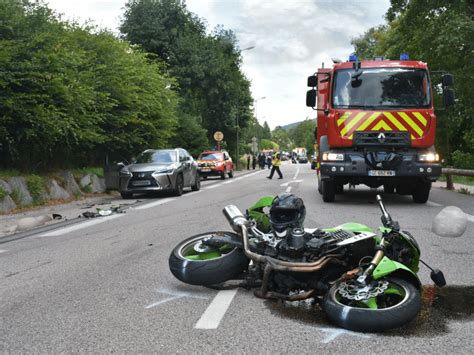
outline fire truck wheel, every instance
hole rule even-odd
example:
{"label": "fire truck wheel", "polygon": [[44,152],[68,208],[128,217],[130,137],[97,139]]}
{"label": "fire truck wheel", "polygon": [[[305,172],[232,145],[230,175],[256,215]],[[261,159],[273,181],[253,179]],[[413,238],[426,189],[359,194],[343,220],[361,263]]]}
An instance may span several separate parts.
{"label": "fire truck wheel", "polygon": [[429,197],[429,195],[431,187],[431,182],[420,182],[416,184],[415,190],[412,195],[413,199],[415,203],[426,203]]}
{"label": "fire truck wheel", "polygon": [[338,194],[343,194],[344,192],[344,185],[342,184],[336,184],[335,187],[335,193]]}
{"label": "fire truck wheel", "polygon": [[322,191],[323,201],[326,202],[333,202],[335,198],[335,185],[334,181],[329,181],[325,180],[327,181],[322,181]]}
{"label": "fire truck wheel", "polygon": [[395,186],[391,185],[384,184],[383,187],[384,193],[387,194],[394,194],[395,190]]}
{"label": "fire truck wheel", "polygon": [[317,187],[319,194],[323,195],[322,194],[322,183],[320,178],[318,176],[318,189]]}

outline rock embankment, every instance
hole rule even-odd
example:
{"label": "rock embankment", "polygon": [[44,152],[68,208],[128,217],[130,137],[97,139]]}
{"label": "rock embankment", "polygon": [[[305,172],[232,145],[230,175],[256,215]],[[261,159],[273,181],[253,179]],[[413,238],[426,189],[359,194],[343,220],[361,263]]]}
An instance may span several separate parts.
{"label": "rock embankment", "polygon": [[64,171],[54,177],[44,177],[34,176],[34,178],[17,176],[4,179],[0,179],[0,213],[7,213],[16,209],[30,206],[43,204],[50,200],[68,200],[82,196],[85,193],[102,193],[106,191],[104,179],[94,174],[87,174],[77,178],[69,171]]}

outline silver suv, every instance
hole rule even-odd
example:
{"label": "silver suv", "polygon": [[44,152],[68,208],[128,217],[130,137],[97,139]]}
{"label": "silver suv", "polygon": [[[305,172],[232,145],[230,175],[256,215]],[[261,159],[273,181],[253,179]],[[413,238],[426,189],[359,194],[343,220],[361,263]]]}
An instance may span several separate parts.
{"label": "silver suv", "polygon": [[194,191],[200,190],[200,177],[197,171],[197,164],[189,153],[180,147],[175,149],[162,149],[158,150],[150,149],[141,153],[132,164],[123,167],[119,173],[119,189],[120,193],[123,198],[132,198],[134,193],[143,193],[157,191],[171,191],[177,196],[182,195],[184,187],[190,187]]}

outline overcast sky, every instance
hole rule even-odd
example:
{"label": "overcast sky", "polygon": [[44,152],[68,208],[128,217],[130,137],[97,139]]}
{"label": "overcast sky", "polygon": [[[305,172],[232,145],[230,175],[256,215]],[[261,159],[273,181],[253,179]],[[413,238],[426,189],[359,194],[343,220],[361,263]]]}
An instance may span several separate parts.
{"label": "overcast sky", "polygon": [[[210,30],[220,24],[236,33],[241,50],[254,45],[254,49],[242,52],[243,60],[243,70],[252,83],[252,92],[254,99],[265,97],[256,103],[258,120],[262,123],[265,119],[272,129],[277,126],[315,117],[315,112],[305,106],[306,78],[317,70],[323,61],[328,67],[332,63],[330,58],[335,57],[345,60],[353,50],[349,40],[365,32],[369,28],[384,22],[383,16],[388,8],[390,0],[205,0],[186,0],[188,9],[207,21]],[[46,0],[52,8],[70,18],[82,21],[90,19],[99,25],[117,32],[125,0]]]}

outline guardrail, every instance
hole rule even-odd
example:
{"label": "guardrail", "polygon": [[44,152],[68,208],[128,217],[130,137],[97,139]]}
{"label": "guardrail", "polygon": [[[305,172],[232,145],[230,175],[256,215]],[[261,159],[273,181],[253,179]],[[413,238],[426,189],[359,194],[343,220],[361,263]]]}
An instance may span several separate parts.
{"label": "guardrail", "polygon": [[453,190],[454,188],[452,176],[454,175],[459,176],[463,176],[474,177],[474,170],[461,169],[457,169],[448,167],[449,168],[443,168],[442,170],[442,174],[447,176],[446,177],[446,188],[449,190]]}

